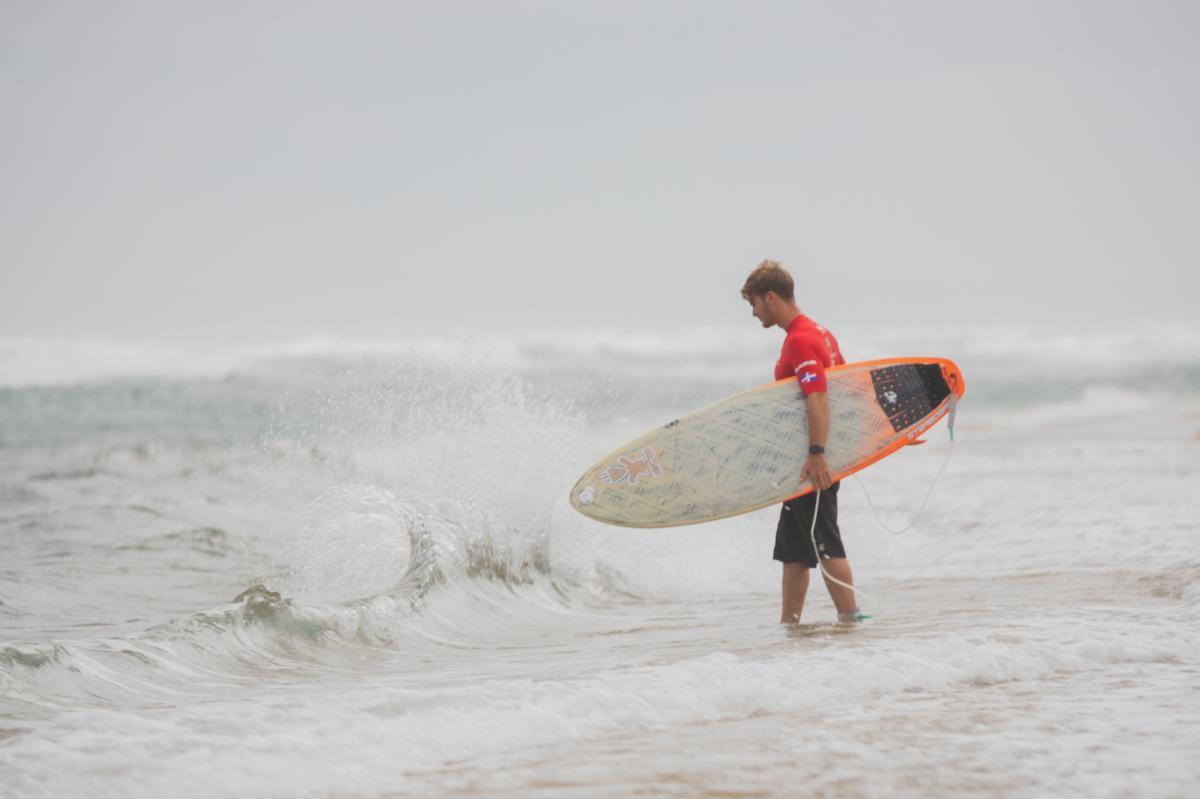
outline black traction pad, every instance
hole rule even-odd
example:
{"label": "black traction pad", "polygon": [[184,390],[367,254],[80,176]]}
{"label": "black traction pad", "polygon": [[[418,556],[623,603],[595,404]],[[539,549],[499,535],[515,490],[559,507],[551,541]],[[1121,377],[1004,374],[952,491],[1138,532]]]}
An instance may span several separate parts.
{"label": "black traction pad", "polygon": [[872,369],[870,373],[875,390],[877,402],[887,415],[894,431],[898,432],[916,423],[935,409],[952,392],[946,382],[940,364],[903,364]]}

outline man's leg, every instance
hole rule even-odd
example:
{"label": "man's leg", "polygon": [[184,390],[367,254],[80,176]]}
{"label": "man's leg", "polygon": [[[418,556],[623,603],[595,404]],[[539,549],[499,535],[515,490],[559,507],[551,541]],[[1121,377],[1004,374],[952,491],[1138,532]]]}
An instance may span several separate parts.
{"label": "man's leg", "polygon": [[[857,599],[854,591],[836,584],[825,578],[825,584],[840,616],[844,614],[850,614],[857,610]],[[847,558],[836,558],[822,559],[822,564],[829,575],[849,585],[853,585],[853,575]]]}
{"label": "man's leg", "polygon": [[809,583],[809,568],[805,563],[797,562],[795,563],[783,563],[782,590],[782,602],[781,623],[797,623],[801,615],[805,598]]}

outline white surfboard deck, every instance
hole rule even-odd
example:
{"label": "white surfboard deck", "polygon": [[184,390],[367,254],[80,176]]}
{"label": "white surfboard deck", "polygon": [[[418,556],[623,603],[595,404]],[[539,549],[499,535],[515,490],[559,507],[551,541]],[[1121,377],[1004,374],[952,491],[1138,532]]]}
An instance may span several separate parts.
{"label": "white surfboard deck", "polygon": [[[571,490],[570,502],[579,512],[599,521],[622,526],[655,528],[700,523],[744,513],[808,493],[814,486],[798,477],[809,447],[806,401],[794,377],[754,388],[708,405],[630,441],[589,468]],[[857,471],[917,439],[947,413],[966,387],[956,364],[940,358],[897,358],[832,367],[826,371],[831,418],[825,456],[836,481]]]}

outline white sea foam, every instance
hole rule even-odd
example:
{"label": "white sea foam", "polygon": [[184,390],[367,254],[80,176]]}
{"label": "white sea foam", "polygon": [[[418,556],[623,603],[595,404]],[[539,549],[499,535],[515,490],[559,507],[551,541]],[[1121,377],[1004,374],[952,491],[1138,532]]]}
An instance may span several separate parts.
{"label": "white sea foam", "polygon": [[[7,374],[0,398],[0,535],[6,554],[0,587],[0,796],[109,795],[620,795],[657,788],[689,795],[717,789],[771,795],[802,781],[821,795],[1181,794],[1200,777],[1191,754],[1200,720],[1191,678],[1200,663],[1200,511],[1193,490],[1200,463],[1195,434],[1196,364],[1165,328],[1145,327],[1086,342],[1033,330],[1017,343],[993,344],[994,330],[891,332],[872,340],[838,329],[855,358],[919,350],[958,358],[968,376],[953,455],[917,525],[898,537],[879,527],[857,483],[847,480],[838,496],[844,534],[872,622],[843,628],[816,579],[799,629],[775,626],[779,572],[770,555],[776,517],[771,509],[703,526],[655,531],[606,528],[572,511],[565,490],[596,457],[644,429],[770,373],[777,336],[706,333],[528,338],[495,342],[326,339],[210,350],[206,360],[187,348],[26,349],[28,372]],[[941,425],[923,447],[907,449],[861,473],[880,515],[897,528],[909,521],[951,446]],[[1121,336],[1158,354],[1140,361]]]}
{"label": "white sea foam", "polygon": [[[0,386],[57,385],[112,379],[147,378],[211,378],[252,372],[265,364],[320,359],[348,362],[450,362],[482,354],[504,371],[553,368],[675,378],[704,377],[759,382],[770,378],[770,365],[778,346],[778,331],[765,332],[753,325],[696,325],[666,330],[632,327],[628,331],[561,329],[501,335],[488,331],[450,335],[363,337],[317,334],[286,340],[217,344],[199,341],[137,341],[97,338],[68,339],[0,338]],[[1168,367],[1195,366],[1200,348],[1200,327],[1189,320],[1165,321],[1078,328],[1019,324],[980,326],[888,326],[853,324],[835,326],[849,360],[860,360],[907,355],[937,355],[953,358],[986,376],[1014,377],[1014,370],[1054,370],[1055,375],[1093,375],[1099,382],[1118,382],[1131,371],[1151,366]]]}
{"label": "white sea foam", "polygon": [[[342,792],[403,792],[406,778],[461,759],[651,730],[776,714],[797,714],[815,723],[913,691],[936,695],[973,686],[1066,679],[1110,666],[1170,664],[1195,653],[1195,635],[1170,635],[1168,628],[1130,640],[1122,626],[1093,623],[1071,635],[1048,631],[1046,639],[1013,643],[989,636],[909,636],[902,648],[896,640],[874,636],[864,642],[833,638],[795,651],[693,655],[665,663],[604,670],[549,680],[486,679],[460,685],[416,690],[407,685],[345,686],[318,694],[271,693],[250,704],[240,700],[207,702],[166,716],[146,711],[72,714],[50,723],[41,732],[56,745],[46,749],[18,739],[2,756],[22,759],[18,789],[57,795],[90,783],[98,796],[211,795],[216,774],[221,795],[295,796]],[[335,737],[297,735],[298,729],[336,729]],[[330,770],[331,758],[353,767]],[[101,779],[111,773],[128,777]]]}

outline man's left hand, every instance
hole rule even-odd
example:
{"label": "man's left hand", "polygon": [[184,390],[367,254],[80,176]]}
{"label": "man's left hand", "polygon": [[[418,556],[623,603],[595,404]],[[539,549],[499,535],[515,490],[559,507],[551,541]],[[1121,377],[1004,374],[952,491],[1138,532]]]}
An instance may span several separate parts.
{"label": "man's left hand", "polygon": [[800,473],[800,480],[811,479],[813,486],[820,490],[828,489],[833,483],[832,476],[824,455],[809,455]]}

